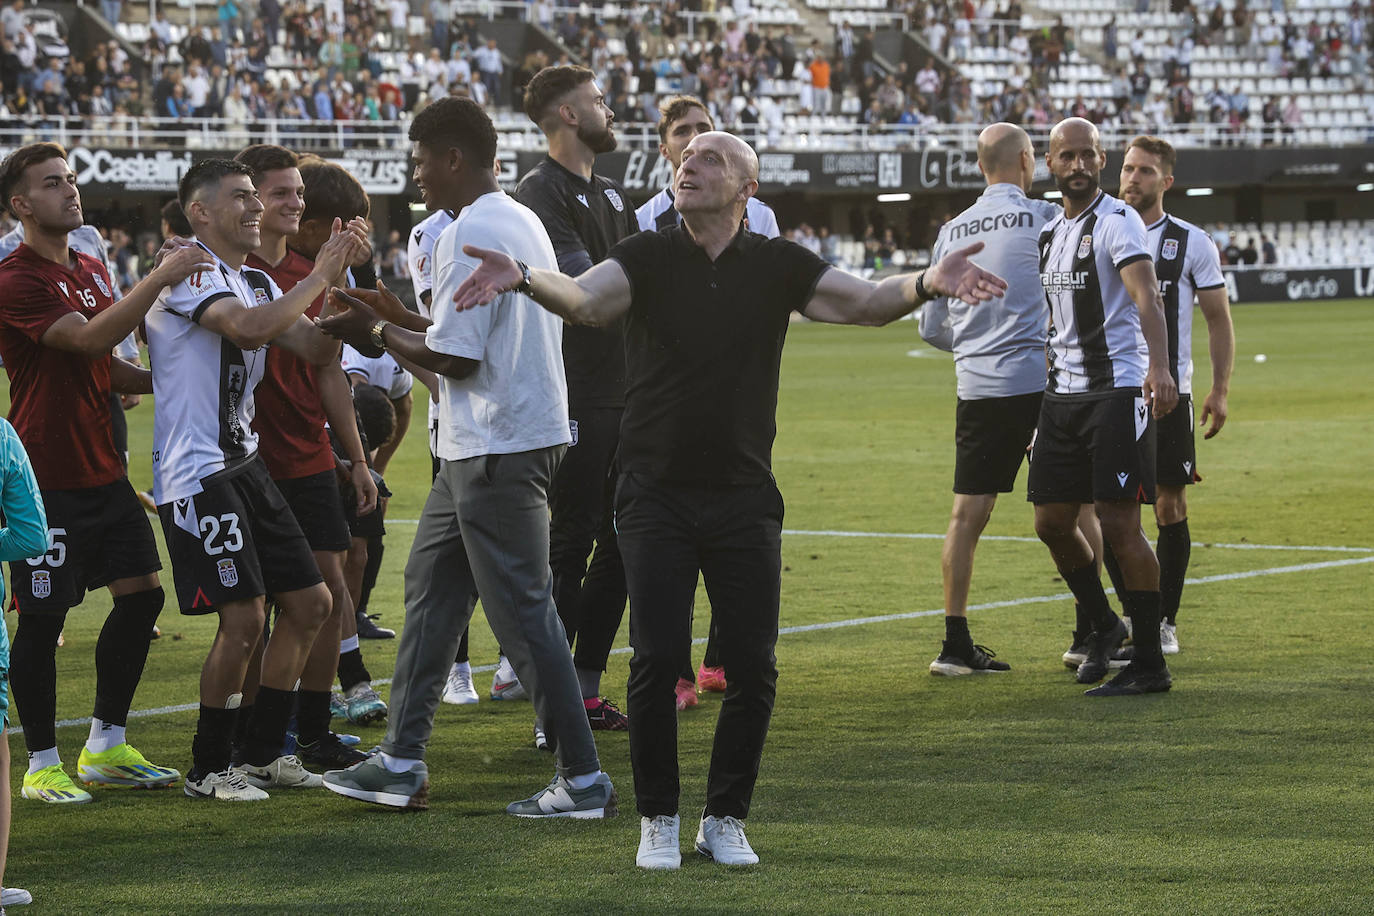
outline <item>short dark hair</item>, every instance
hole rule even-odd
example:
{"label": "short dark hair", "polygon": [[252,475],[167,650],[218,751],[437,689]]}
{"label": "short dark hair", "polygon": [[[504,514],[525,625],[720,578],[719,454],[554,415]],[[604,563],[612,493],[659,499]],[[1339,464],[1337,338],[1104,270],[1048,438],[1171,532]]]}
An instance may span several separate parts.
{"label": "short dark hair", "polygon": [[252,168],[245,164],[230,159],[212,158],[195,163],[181,179],[178,189],[178,200],[184,212],[188,210],[190,202],[197,192],[204,188],[218,185],[224,177],[237,174],[246,175],[251,180],[255,180],[255,174]]}
{"label": "short dark hair", "polygon": [[478,168],[491,169],[495,160],[497,136],[490,117],[473,99],[450,96],[438,99],[425,106],[412,120],[408,133],[409,139],[432,150],[456,148]]}
{"label": "short dark hair", "polygon": [[1176,164],[1177,156],[1175,149],[1169,142],[1160,137],[1149,135],[1141,135],[1132,140],[1127,149],[1138,148],[1147,153],[1158,157],[1161,165],[1161,174],[1166,175],[1172,175]]}
{"label": "short dark hair", "polygon": [[368,217],[370,210],[370,201],[368,195],[355,177],[344,168],[317,156],[309,156],[300,158],[298,166],[304,186],[305,208],[301,218],[302,222],[318,219],[332,222],[336,217],[345,223],[356,217]]}
{"label": "short dark hair", "polygon": [[386,392],[379,387],[369,384],[359,384],[353,390],[354,405],[359,427],[369,449],[374,449],[386,444],[393,437],[396,423],[395,409]]}
{"label": "short dark hair", "polygon": [[690,95],[677,95],[663,98],[660,102],[658,108],[660,117],[657,126],[660,142],[666,142],[667,133],[670,125],[685,116],[688,111],[694,108],[702,110],[714,127],[714,122],[706,105],[700,98]]}
{"label": "short dark hair", "polygon": [[0,191],[4,209],[17,219],[19,215],[11,209],[10,201],[22,184],[25,173],[29,167],[57,158],[65,159],[67,155],[66,150],[60,145],[54,142],[40,142],[21,147],[13,152],[0,163]]}
{"label": "short dark hair", "polygon": [[168,225],[173,234],[184,237],[192,235],[193,231],[191,227],[179,200],[174,198],[168,201],[161,209],[161,217]]}
{"label": "short dark hair", "polygon": [[277,145],[267,144],[254,144],[241,151],[234,157],[234,161],[248,165],[257,176],[270,171],[298,167],[299,157],[289,149]]}
{"label": "short dark hair", "polygon": [[577,65],[548,66],[537,72],[526,86],[523,98],[524,111],[531,121],[538,125],[548,116],[555,103],[569,92],[597,77],[593,70]]}

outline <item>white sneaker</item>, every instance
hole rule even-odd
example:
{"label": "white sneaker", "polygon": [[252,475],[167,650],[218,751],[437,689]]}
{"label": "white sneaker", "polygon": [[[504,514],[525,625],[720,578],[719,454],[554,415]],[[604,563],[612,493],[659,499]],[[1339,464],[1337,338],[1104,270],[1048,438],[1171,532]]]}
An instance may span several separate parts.
{"label": "white sneaker", "polygon": [[0,889],[0,907],[11,906],[26,905],[32,903],[33,898],[30,892],[24,889],[11,887]]}
{"label": "white sneaker", "polygon": [[243,764],[236,768],[249,783],[263,789],[270,787],[287,788],[315,788],[324,786],[322,776],[306,770],[298,757],[294,755],[283,755],[264,767]]}
{"label": "white sneaker", "polygon": [[1180,649],[1177,636],[1177,625],[1162,621],[1160,628],[1160,641],[1162,654],[1167,655],[1179,654]]}
{"label": "white sneaker", "polygon": [[494,674],[490,694],[492,700],[517,700],[526,699],[528,695],[509,660],[503,655]]}
{"label": "white sneaker", "polygon": [[188,797],[199,799],[214,799],[228,801],[259,801],[268,799],[269,795],[260,788],[249,783],[242,772],[235,767],[225,771],[206,774],[199,780],[193,780],[190,774],[183,780],[184,792]]}
{"label": "white sneaker", "polygon": [[636,858],[636,866],[653,870],[665,870],[678,869],[682,863],[679,840],[679,832],[680,823],[678,815],[661,815],[653,818],[641,817],[641,837]]}
{"label": "white sneaker", "polygon": [[479,703],[479,696],[472,683],[470,667],[466,664],[460,665],[455,663],[451,668],[442,697],[442,702],[454,705],[467,705]]}
{"label": "white sneaker", "polygon": [[703,815],[696,840],[697,851],[720,864],[729,865],[753,865],[759,863],[759,858],[752,849],[745,835],[743,822],[731,816],[720,817]]}

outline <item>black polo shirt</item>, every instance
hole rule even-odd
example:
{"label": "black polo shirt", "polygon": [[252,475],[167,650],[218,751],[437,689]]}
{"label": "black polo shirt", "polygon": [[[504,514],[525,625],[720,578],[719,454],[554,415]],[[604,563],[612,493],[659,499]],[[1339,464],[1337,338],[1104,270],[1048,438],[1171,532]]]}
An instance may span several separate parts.
{"label": "black polo shirt", "polygon": [[737,485],[757,483],[771,474],[771,450],[775,435],[780,360],[791,311],[804,309],[828,264],[807,249],[784,238],[771,239],[742,229],[713,264],[681,225],[658,232],[643,232],[620,243],[607,255],[621,264],[632,285],[632,303],[625,320],[627,388],[620,457],[622,470],[650,480],[702,484]]}
{"label": "black polo shirt", "polygon": [[[546,156],[521,179],[514,194],[517,200],[535,212],[549,234],[561,272],[575,277],[605,258],[615,243],[639,231],[636,215],[622,186],[608,178],[594,174],[589,182]],[[621,326],[617,324],[606,328],[566,326],[562,344],[570,407],[574,414],[580,409],[624,406],[625,366]]]}

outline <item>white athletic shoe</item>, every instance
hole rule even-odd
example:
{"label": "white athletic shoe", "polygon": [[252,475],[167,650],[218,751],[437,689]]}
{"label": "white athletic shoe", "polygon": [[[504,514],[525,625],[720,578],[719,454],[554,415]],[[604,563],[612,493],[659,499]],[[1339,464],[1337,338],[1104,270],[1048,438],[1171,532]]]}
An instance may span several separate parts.
{"label": "white athletic shoe", "polygon": [[442,702],[454,705],[467,705],[479,703],[479,696],[473,685],[469,666],[455,663],[451,668],[442,697]]}
{"label": "white athletic shoe", "polygon": [[227,801],[259,801],[268,799],[269,795],[260,788],[249,783],[242,772],[235,767],[228,770],[206,774],[199,780],[192,779],[190,774],[183,780],[184,792],[188,797],[199,799],[213,799]]}
{"label": "white athletic shoe", "polygon": [[1177,634],[1177,625],[1162,620],[1160,628],[1160,641],[1162,654],[1169,655],[1178,654],[1180,650]]}
{"label": "white athletic shoe", "polygon": [[323,780],[321,776],[306,770],[298,757],[294,755],[284,755],[262,767],[244,764],[234,768],[240,771],[249,783],[263,789],[270,787],[287,788],[315,788],[323,786]]}
{"label": "white athletic shoe", "polygon": [[641,837],[636,858],[636,865],[641,868],[656,870],[667,870],[678,869],[681,864],[681,854],[679,840],[680,821],[678,815],[660,815],[653,818],[641,817]]}
{"label": "white athletic shoe", "polygon": [[527,691],[521,683],[513,667],[507,658],[502,655],[493,679],[490,694],[492,700],[519,700],[528,698]]}
{"label": "white athletic shoe", "polygon": [[26,905],[33,902],[33,898],[30,892],[24,889],[11,887],[0,889],[0,907]]}
{"label": "white athletic shoe", "polygon": [[758,864],[759,858],[752,849],[745,835],[743,822],[731,816],[720,817],[703,815],[696,840],[697,851],[720,864],[741,866]]}

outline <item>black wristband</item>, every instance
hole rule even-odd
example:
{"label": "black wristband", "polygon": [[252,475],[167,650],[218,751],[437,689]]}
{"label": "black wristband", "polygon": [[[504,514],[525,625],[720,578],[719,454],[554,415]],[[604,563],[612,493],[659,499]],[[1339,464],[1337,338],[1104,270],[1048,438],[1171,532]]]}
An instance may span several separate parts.
{"label": "black wristband", "polygon": [[924,284],[924,279],[925,269],[916,275],[915,284],[915,290],[918,303],[922,303],[933,300],[937,297],[929,293]]}
{"label": "black wristband", "polygon": [[522,276],[521,282],[514,288],[514,292],[524,295],[530,295],[531,287],[531,272],[529,267],[522,261],[516,260],[516,265],[521,272]]}

